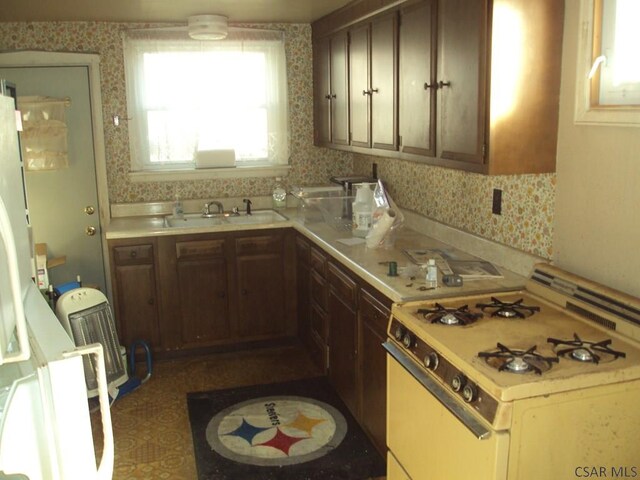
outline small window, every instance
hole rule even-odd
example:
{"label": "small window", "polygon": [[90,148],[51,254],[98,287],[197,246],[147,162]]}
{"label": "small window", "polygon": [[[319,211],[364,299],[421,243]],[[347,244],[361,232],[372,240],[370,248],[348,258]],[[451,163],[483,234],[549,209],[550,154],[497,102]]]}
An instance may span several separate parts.
{"label": "small window", "polygon": [[286,65],[282,32],[236,29],[223,41],[193,41],[182,32],[155,30],[126,32],[125,41],[125,63],[132,163],[131,172],[195,170],[197,157],[215,158],[217,153],[227,163],[231,152],[231,163],[235,152],[235,167],[257,167],[287,165],[288,159]]}
{"label": "small window", "polygon": [[637,51],[637,47],[640,43],[640,30],[637,24],[640,17],[640,0],[581,0],[583,30],[579,46],[579,57],[577,90],[576,123],[595,123],[625,125],[640,125],[640,56]]}

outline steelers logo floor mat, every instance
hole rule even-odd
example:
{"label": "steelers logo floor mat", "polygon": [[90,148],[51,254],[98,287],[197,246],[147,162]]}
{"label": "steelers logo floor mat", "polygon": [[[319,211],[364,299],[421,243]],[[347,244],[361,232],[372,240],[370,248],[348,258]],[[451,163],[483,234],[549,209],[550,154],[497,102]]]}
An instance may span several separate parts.
{"label": "steelers logo floor mat", "polygon": [[199,480],[363,480],[385,474],[385,463],[332,388],[324,376],[296,381],[206,392],[189,393],[187,399]]}

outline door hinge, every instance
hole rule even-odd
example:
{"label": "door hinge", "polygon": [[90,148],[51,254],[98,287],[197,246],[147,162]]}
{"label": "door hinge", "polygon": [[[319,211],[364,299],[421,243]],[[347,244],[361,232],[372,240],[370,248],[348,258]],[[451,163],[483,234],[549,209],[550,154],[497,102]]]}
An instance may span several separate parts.
{"label": "door hinge", "polygon": [[482,145],[482,158],[484,159],[486,156],[486,143]]}

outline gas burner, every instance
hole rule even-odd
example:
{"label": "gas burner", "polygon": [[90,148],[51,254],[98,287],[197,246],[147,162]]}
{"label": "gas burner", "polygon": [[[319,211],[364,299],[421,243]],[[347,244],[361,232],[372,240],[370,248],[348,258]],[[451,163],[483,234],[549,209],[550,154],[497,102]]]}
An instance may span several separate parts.
{"label": "gas burner", "polygon": [[522,374],[532,372],[540,375],[544,372],[550,370],[553,362],[559,362],[558,357],[544,357],[536,352],[536,345],[526,350],[510,349],[498,342],[496,351],[486,352],[479,352],[478,356],[485,359],[488,364],[500,371]]}
{"label": "gas burner", "polygon": [[467,304],[460,307],[444,307],[438,303],[435,303],[435,308],[428,308],[418,309],[417,313],[422,314],[425,320],[435,323],[446,325],[459,325],[464,326],[472,323],[483,316],[481,312],[470,312]]}
{"label": "gas burner", "polygon": [[574,340],[563,340],[550,338],[546,339],[556,347],[567,346],[568,348],[555,349],[557,355],[581,362],[599,364],[597,363],[612,361],[619,357],[626,358],[626,353],[613,350],[610,347],[612,340],[608,339],[597,342],[584,341],[580,339],[578,335],[574,333]]}
{"label": "gas burner", "polygon": [[491,297],[491,303],[479,303],[475,305],[483,311],[486,309],[492,309],[491,316],[497,316],[505,318],[512,318],[516,317],[521,318],[525,318],[532,315],[536,312],[540,311],[540,307],[523,305],[523,299],[520,299],[514,302],[504,302],[494,297]]}

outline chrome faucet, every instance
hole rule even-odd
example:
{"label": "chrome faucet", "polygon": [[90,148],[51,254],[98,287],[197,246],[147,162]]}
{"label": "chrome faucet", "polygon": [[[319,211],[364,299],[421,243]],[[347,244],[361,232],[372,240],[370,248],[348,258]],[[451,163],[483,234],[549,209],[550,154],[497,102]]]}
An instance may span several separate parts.
{"label": "chrome faucet", "polygon": [[203,217],[211,217],[216,214],[212,213],[211,213],[210,209],[211,205],[213,205],[217,206],[218,212],[216,213],[220,214],[223,213],[223,206],[221,202],[217,201],[211,201],[209,202],[204,204],[203,214]]}

